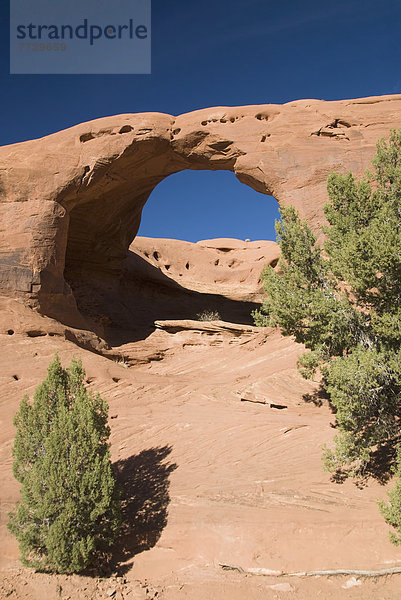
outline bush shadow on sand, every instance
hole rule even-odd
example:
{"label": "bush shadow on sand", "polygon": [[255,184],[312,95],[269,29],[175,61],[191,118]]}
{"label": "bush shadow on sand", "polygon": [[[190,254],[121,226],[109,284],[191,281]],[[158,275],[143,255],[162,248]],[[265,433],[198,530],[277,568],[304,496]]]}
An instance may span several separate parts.
{"label": "bush shadow on sand", "polygon": [[167,523],[168,516],[170,474],[177,468],[176,464],[166,461],[172,449],[169,445],[145,450],[126,459],[116,461],[113,465],[121,496],[122,526],[120,535],[114,546],[111,566],[121,574],[131,569],[131,564],[125,565],[123,564],[139,553],[154,547]]}

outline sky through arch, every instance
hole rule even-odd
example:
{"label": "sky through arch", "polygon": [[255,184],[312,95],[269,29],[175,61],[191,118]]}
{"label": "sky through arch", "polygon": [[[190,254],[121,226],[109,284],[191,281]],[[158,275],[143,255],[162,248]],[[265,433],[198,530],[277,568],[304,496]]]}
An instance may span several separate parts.
{"label": "sky through arch", "polygon": [[143,210],[141,223],[138,235],[152,237],[179,239],[194,242],[204,239],[224,237],[255,240],[275,240],[274,220],[279,219],[278,203],[273,197],[257,192],[239,181],[231,171],[201,171],[185,170],[165,178],[154,190]]}

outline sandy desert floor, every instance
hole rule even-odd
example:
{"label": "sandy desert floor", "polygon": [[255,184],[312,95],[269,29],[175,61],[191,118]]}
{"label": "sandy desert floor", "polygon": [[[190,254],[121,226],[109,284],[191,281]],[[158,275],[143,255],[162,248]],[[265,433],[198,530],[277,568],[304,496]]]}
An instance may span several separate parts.
{"label": "sandy desert floor", "polygon": [[[0,597],[15,599],[118,599],[203,600],[351,598],[394,600],[401,597],[401,575],[368,578],[355,574],[326,576],[289,574],[319,570],[375,570],[401,566],[401,551],[388,542],[388,529],[377,509],[376,500],[386,498],[386,488],[373,479],[359,486],[350,481],[338,485],[322,468],[321,446],[333,440],[335,419],[317,384],[303,380],[296,369],[296,358],[303,349],[274,330],[245,327],[240,331],[220,323],[206,324],[182,321],[173,328],[163,324],[144,338],[115,346],[103,356],[77,346],[54,329],[50,320],[36,316],[16,302],[6,300],[2,305],[0,325],[0,387],[1,421],[0,425],[1,513]],[[13,416],[24,393],[33,394],[56,350],[65,365],[73,354],[82,358],[89,388],[100,392],[109,401],[112,455],[123,490],[126,531],[115,548],[115,567],[95,576],[51,576],[23,568],[18,561],[18,546],[6,528],[7,514],[18,499],[18,486],[12,475]],[[31,319],[41,322],[32,329]]]}

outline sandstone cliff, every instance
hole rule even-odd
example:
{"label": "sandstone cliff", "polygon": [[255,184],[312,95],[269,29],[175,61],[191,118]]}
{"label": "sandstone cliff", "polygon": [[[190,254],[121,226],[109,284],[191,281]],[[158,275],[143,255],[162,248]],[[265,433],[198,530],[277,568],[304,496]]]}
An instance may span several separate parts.
{"label": "sandstone cliff", "polygon": [[398,127],[401,111],[401,95],[329,102],[316,100],[300,100],[281,105],[268,105],[203,109],[176,117],[156,113],[130,114],[104,118],[79,125],[43,138],[0,148],[0,286],[7,294],[23,296],[25,302],[38,306],[43,313],[82,327],[72,290],[75,280],[96,278],[99,272],[113,279],[121,274],[121,264],[138,230],[142,208],[154,187],[164,178],[183,169],[224,169],[233,171],[240,180],[262,193],[274,195],[281,205],[294,204],[317,231],[323,220],[322,207],[326,199],[326,177],[332,171],[363,173],[374,153],[377,139],[388,134],[390,128]]}

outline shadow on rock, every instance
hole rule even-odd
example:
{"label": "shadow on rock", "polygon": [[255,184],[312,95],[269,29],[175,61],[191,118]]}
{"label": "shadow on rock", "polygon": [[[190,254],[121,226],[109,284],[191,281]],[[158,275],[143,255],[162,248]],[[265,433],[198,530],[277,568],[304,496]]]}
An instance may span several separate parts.
{"label": "shadow on rock", "polygon": [[[153,547],[158,541],[167,522],[168,513],[170,476],[171,472],[177,468],[177,464],[165,462],[171,451],[171,447],[165,446],[145,450],[136,455],[123,460],[116,461],[113,465],[121,493],[122,521],[122,530],[113,553],[113,561],[115,565],[125,562],[137,554]],[[131,569],[130,564],[125,570]],[[118,571],[124,570],[122,566]]]}
{"label": "shadow on rock", "polygon": [[330,399],[330,395],[326,391],[322,385],[312,393],[305,393],[302,397],[305,403],[313,403],[315,406],[320,407],[324,405],[324,404],[328,405],[332,412],[335,413],[335,407],[331,404]]}
{"label": "shadow on rock", "polygon": [[[386,485],[393,475],[393,469],[396,463],[397,449],[401,441],[400,436],[396,438],[388,441],[378,446],[371,452],[369,464],[364,465],[363,469],[354,476],[354,484],[360,489],[364,488],[372,478],[382,485]],[[331,476],[331,482],[342,484],[350,476],[348,470],[339,468]]]}
{"label": "shadow on rock", "polygon": [[79,311],[90,324],[92,330],[110,346],[114,347],[145,339],[155,330],[154,321],[174,319],[197,319],[196,315],[204,310],[217,311],[225,321],[248,325],[253,325],[252,311],[260,308],[260,304],[252,301],[229,298],[217,293],[198,292],[179,284],[173,279],[132,251],[129,251],[124,264],[124,271],[119,275],[94,271],[77,271],[66,270],[66,277],[72,289]]}

